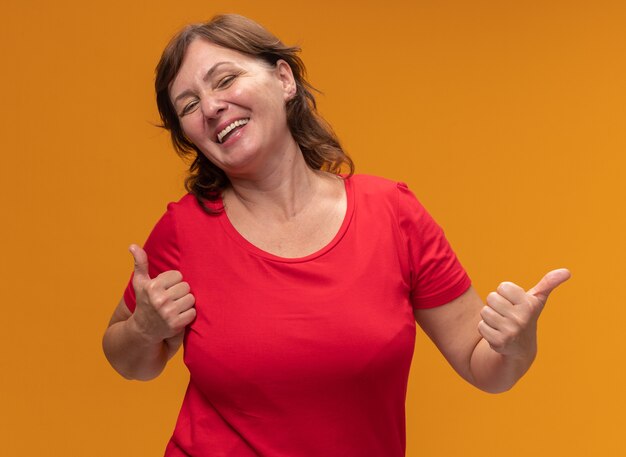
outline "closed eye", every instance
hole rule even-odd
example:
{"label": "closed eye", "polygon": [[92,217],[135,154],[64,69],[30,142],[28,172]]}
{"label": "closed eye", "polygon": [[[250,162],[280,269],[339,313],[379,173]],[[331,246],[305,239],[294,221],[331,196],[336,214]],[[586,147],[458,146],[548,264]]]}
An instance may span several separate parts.
{"label": "closed eye", "polygon": [[179,117],[181,117],[191,113],[198,107],[198,101],[194,100],[184,106],[179,114]]}
{"label": "closed eye", "polygon": [[219,88],[225,88],[229,86],[235,79],[237,75],[227,75],[219,81],[216,87]]}

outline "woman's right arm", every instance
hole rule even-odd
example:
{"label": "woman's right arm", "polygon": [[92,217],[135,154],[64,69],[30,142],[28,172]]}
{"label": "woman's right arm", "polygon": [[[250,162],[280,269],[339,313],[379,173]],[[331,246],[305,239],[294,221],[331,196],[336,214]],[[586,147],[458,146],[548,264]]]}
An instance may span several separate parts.
{"label": "woman's right arm", "polygon": [[123,299],[119,303],[113,314],[103,338],[103,351],[114,369],[127,379],[148,380],[155,378],[161,373],[167,362],[177,351],[182,344],[185,327],[192,322],[196,314],[194,306],[195,300],[187,283],[183,281],[181,273],[173,270],[164,272],[152,279],[148,273],[148,260],[145,251],[137,245],[131,245],[130,250],[135,260],[135,269],[132,282],[136,297],[135,313],[131,313]]}

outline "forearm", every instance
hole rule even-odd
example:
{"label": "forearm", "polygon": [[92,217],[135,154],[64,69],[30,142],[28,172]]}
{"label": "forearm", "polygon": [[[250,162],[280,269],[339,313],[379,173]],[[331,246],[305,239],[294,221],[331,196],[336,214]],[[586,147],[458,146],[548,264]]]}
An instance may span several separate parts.
{"label": "forearm", "polygon": [[103,350],[112,367],[126,379],[149,380],[158,376],[163,370],[170,356],[169,344],[165,341],[155,342],[147,340],[136,327],[132,317],[126,320],[114,323],[107,330],[103,338]]}
{"label": "forearm", "polygon": [[537,350],[536,343],[529,346],[523,354],[514,356],[501,354],[492,349],[487,341],[482,337],[473,351],[470,362],[471,380],[472,384],[484,391],[491,393],[498,393],[506,391],[512,388],[519,379],[525,374],[532,364],[535,358]]}

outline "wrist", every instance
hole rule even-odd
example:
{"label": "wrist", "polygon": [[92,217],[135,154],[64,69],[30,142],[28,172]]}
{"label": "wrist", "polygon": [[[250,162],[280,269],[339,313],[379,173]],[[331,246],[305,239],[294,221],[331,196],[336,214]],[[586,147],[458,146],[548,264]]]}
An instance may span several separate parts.
{"label": "wrist", "polygon": [[471,362],[472,384],[482,390],[492,393],[498,393],[506,391],[513,387],[516,383],[527,371],[533,363],[536,353],[536,344],[533,351],[531,347],[526,350],[518,352],[512,352],[504,354],[493,349],[485,339],[483,338],[476,347],[472,355]]}
{"label": "wrist", "polygon": [[161,338],[156,338],[147,330],[145,325],[142,325],[141,320],[137,318],[137,313],[133,313],[126,322],[127,329],[137,343],[143,346],[154,346],[162,344],[164,340]]}

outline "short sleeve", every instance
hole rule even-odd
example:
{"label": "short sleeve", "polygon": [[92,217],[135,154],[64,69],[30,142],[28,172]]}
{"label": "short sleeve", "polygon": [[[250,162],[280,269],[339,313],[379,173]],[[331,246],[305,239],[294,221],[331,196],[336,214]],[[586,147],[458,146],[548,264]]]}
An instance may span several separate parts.
{"label": "short sleeve", "polygon": [[[148,257],[150,278],[154,278],[164,271],[173,270],[179,270],[180,256],[174,213],[174,205],[170,204],[166,212],[157,223],[154,227],[145,243],[144,248]],[[123,295],[125,303],[131,312],[134,312],[136,302],[135,293],[132,284],[132,274]]]}
{"label": "short sleeve", "polygon": [[457,258],[446,238],[443,231],[404,183],[398,183],[398,215],[400,231],[404,237],[410,268],[411,302],[414,308],[430,308],[446,304],[459,296],[469,288],[471,284],[470,279]]}

